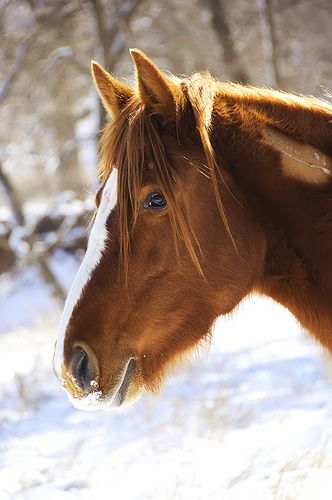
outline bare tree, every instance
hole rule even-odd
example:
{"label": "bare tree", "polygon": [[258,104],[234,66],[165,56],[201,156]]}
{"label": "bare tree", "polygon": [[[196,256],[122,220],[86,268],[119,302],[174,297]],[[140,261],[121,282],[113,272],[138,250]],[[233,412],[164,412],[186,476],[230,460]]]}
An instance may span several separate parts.
{"label": "bare tree", "polygon": [[6,76],[0,89],[0,105],[6,98],[10,90],[11,86],[18,74],[22,66],[22,64],[26,56],[27,52],[30,42],[30,38],[25,38],[20,44],[18,48],[15,60],[11,68]]}
{"label": "bare tree", "polygon": [[21,204],[13,187],[9,179],[3,170],[2,164],[0,162],[0,185],[2,188],[6,198],[8,204],[11,208],[11,210],[18,225],[23,225],[25,220]]}
{"label": "bare tree", "polygon": [[[29,261],[33,264],[38,266],[41,275],[46,283],[51,286],[54,296],[58,299],[63,301],[66,297],[66,293],[49,265],[49,249],[37,255],[32,249],[29,255]],[[23,210],[15,189],[4,172],[0,163],[0,183],[5,193],[9,205],[16,220],[18,226],[24,226],[26,222]],[[7,241],[2,238],[0,240],[0,273],[7,271],[17,262],[17,256],[14,250]]]}
{"label": "bare tree", "polygon": [[277,46],[276,33],[272,11],[271,0],[256,0],[259,14],[262,37],[263,55],[265,71],[266,84],[273,87],[279,87],[280,83],[280,77],[277,56]]}
{"label": "bare tree", "polygon": [[[127,0],[115,1],[111,3],[104,3],[100,0],[90,0],[91,5],[95,16],[97,34],[100,44],[102,62],[110,72],[114,71],[117,61],[126,48],[126,37],[124,33],[124,29],[128,24],[142,0]],[[100,103],[100,129],[105,122],[106,118],[106,111]]]}
{"label": "bare tree", "polygon": [[212,25],[219,39],[223,49],[225,65],[230,78],[241,83],[249,83],[249,77],[237,53],[234,42],[230,26],[228,22],[227,14],[223,0],[206,0],[211,13],[212,18],[211,19]]}

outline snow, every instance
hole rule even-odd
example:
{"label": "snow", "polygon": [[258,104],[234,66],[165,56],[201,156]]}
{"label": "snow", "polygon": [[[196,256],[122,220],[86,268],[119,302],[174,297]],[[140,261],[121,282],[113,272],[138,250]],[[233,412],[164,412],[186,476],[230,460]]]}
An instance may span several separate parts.
{"label": "snow", "polygon": [[[108,412],[83,412],[73,408],[52,371],[51,366],[59,309],[50,305],[51,301],[42,284],[33,279],[29,286],[2,296],[0,302],[0,317],[15,313],[15,320],[5,319],[0,337],[0,500],[58,500],[104,498],[127,500],[265,499],[329,499],[332,482],[332,406],[331,361],[315,343],[306,335],[288,312],[271,301],[254,296],[242,303],[236,312],[218,322],[210,349],[194,355],[191,364],[169,378],[159,397],[147,395],[130,408]],[[28,307],[40,308],[38,316],[29,316],[25,311],[21,314],[24,296]]]}

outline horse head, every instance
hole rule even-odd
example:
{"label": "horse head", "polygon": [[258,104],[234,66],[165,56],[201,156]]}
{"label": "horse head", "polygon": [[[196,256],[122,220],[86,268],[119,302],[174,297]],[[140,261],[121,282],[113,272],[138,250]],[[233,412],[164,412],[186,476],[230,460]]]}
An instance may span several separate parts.
{"label": "horse head", "polygon": [[252,288],[263,265],[265,246],[262,232],[246,202],[243,192],[238,188],[229,172],[218,163],[211,142],[216,120],[229,118],[215,108],[216,82],[208,73],[182,80],[163,74],[141,51],[133,50],[132,55],[136,68],[137,87],[133,88],[117,80],[97,64],[92,64],[93,77],[101,99],[112,119],[106,126],[101,139],[100,168],[101,187],[96,197],[96,212],[86,254],[68,296],[62,317],[54,362],[55,370],[75,405],[84,408],[116,407],[136,400],[144,390],[156,391],[168,370],[189,351],[208,338],[213,324],[217,317],[232,310]]}

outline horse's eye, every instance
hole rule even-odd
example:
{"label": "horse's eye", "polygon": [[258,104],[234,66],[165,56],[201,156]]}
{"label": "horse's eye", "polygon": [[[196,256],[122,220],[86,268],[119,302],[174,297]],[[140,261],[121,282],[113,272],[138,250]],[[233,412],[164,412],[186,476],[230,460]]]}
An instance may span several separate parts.
{"label": "horse's eye", "polygon": [[159,210],[165,208],[167,204],[163,196],[158,192],[152,192],[154,193],[150,193],[144,201],[143,204],[143,208],[149,210]]}

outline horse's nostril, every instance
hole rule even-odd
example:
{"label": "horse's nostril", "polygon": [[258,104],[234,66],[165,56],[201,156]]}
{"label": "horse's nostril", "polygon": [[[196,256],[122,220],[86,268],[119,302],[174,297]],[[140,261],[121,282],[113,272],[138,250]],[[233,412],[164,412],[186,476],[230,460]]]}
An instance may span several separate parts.
{"label": "horse's nostril", "polygon": [[76,346],[73,351],[73,355],[71,363],[71,371],[73,380],[80,389],[85,392],[89,391],[91,388],[91,383],[94,379],[96,375],[96,368],[93,362],[84,348],[80,346]]}

